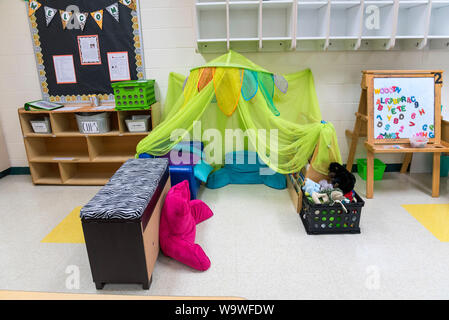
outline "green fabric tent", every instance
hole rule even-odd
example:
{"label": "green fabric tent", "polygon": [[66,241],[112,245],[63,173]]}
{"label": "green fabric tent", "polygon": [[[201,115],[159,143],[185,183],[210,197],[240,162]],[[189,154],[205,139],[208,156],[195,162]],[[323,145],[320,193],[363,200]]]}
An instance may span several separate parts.
{"label": "green fabric tent", "polygon": [[[192,69],[187,79],[180,74],[170,73],[169,84],[165,106],[163,112],[163,121],[145,138],[137,146],[137,155],[144,153],[160,156],[167,153],[182,140],[201,140],[205,146],[204,152],[209,163],[217,167],[223,166],[225,152],[244,150],[257,151],[260,158],[272,169],[283,174],[297,172],[306,165],[318,146],[318,151],[312,162],[313,169],[326,175],[329,163],[335,161],[341,163],[341,157],[334,126],[330,123],[323,122],[315,90],[312,72],[308,69],[298,72],[281,76],[275,75],[260,67],[236,52],[231,51],[200,67]],[[244,144],[238,143],[233,139],[240,134],[245,137]]]}

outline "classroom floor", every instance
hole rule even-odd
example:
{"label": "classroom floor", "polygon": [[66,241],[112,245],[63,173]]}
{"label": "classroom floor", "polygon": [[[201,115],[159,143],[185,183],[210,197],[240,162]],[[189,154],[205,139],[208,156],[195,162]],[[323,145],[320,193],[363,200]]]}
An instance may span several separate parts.
{"label": "classroom floor", "polygon": [[[195,271],[161,254],[155,266],[152,285],[149,291],[143,291],[139,285],[106,285],[103,291],[97,291],[92,281],[85,244],[40,243],[42,239],[76,207],[84,204],[98,191],[100,187],[32,186],[30,176],[8,176],[0,180],[0,290],[16,290],[77,293],[194,296],[234,296],[255,299],[417,299],[423,298],[449,299],[449,243],[440,241],[400,205],[407,204],[449,203],[449,188],[446,177],[441,180],[440,199],[431,198],[431,174],[400,175],[396,173],[385,173],[384,180],[375,183],[375,198],[367,201],[362,213],[360,235],[309,236],[305,232],[286,190],[274,190],[262,185],[233,185],[217,190],[202,189],[199,196],[214,210],[215,216],[197,227],[197,241],[211,258],[212,266],[207,272]],[[67,287],[66,281],[70,275],[71,265],[79,269],[79,289]],[[358,178],[357,190],[364,197],[365,183]]]}

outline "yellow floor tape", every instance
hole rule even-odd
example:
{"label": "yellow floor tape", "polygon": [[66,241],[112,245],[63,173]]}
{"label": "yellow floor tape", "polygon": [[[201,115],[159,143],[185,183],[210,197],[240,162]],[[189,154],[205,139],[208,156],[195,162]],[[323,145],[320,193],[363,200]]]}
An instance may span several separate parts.
{"label": "yellow floor tape", "polygon": [[[427,229],[438,239],[443,242],[449,242],[449,204],[415,204],[411,205],[401,205],[405,209]],[[85,243],[81,222],[79,214],[82,207],[76,207],[71,213],[48,234],[41,242],[46,243]]]}
{"label": "yellow floor tape", "polygon": [[46,243],[85,243],[84,236],[81,223],[80,215],[80,211],[82,207],[76,207],[70,214],[49,233],[41,242]]}
{"label": "yellow floor tape", "polygon": [[413,205],[402,205],[403,209],[404,208],[427,229],[438,239],[443,242],[449,242],[449,204],[415,204]]}

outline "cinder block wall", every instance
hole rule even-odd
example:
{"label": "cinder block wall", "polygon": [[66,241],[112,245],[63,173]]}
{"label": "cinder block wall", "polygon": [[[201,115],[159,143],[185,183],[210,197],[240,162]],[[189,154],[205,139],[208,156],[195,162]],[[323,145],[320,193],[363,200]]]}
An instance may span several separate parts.
{"label": "cinder block wall", "polygon": [[[263,67],[277,73],[286,73],[310,67],[314,74],[317,93],[324,120],[332,122],[336,128],[343,159],[347,161],[348,143],[344,133],[346,129],[352,129],[355,120],[354,113],[357,109],[360,92],[361,69],[441,69],[449,71],[449,51],[391,51],[356,52],[346,51],[344,52],[298,52],[276,53],[251,53],[246,56]],[[0,48],[0,94],[1,98],[0,116],[10,160],[12,166],[27,166],[26,156],[17,115],[17,108],[27,101],[40,99],[40,92],[27,18],[23,0],[0,1],[0,31],[2,35],[3,44]],[[187,74],[191,68],[216,57],[218,55],[202,55],[195,53],[194,0],[140,0],[144,42],[146,72],[147,78],[156,78],[163,101],[167,87],[168,74],[172,71]],[[385,155],[380,157],[387,163],[398,163],[402,160],[396,156]],[[447,105],[449,84],[443,87],[443,105]],[[357,157],[363,157],[365,152],[360,142]]]}

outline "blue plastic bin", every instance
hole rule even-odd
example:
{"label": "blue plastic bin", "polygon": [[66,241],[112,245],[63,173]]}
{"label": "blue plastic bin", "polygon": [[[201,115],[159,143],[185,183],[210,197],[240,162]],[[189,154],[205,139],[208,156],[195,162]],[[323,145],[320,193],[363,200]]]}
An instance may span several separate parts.
{"label": "blue plastic bin", "polygon": [[[191,195],[191,200],[197,199],[197,196],[201,183],[199,179],[195,178],[194,171],[194,166],[188,165],[170,165],[169,169],[171,184],[173,186],[185,180],[189,181],[189,187]],[[188,142],[180,142],[183,143],[190,143],[190,145],[203,150],[204,146],[202,142],[192,141]],[[155,156],[145,153],[139,155],[139,158],[155,158]]]}

